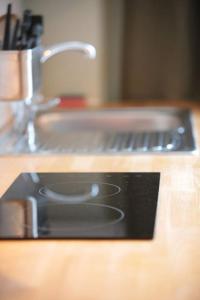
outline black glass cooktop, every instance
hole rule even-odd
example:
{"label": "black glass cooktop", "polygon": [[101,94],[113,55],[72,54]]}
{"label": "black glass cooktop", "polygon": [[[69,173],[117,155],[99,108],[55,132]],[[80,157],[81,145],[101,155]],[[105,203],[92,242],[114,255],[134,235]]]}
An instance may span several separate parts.
{"label": "black glass cooktop", "polygon": [[159,173],[21,173],[0,200],[0,239],[65,239],[69,238],[88,239],[153,239],[160,175]]}

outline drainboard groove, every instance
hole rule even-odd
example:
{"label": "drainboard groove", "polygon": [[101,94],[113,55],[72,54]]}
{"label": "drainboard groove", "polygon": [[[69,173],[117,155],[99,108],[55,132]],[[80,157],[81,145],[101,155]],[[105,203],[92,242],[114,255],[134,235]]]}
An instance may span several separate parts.
{"label": "drainboard groove", "polygon": [[150,135],[148,133],[144,133],[143,142],[143,151],[147,151],[149,148]]}
{"label": "drainboard groove", "polygon": [[125,151],[127,150],[127,145],[130,143],[131,133],[123,133],[122,136],[122,138],[120,146],[120,150]]}
{"label": "drainboard groove", "polygon": [[126,135],[126,139],[124,140],[123,149],[124,150],[128,151],[129,147],[130,147],[130,143],[132,138],[132,133],[128,132]]}
{"label": "drainboard groove", "polygon": [[163,150],[165,151],[166,150],[165,139],[164,134],[166,133],[162,132],[155,132],[152,138],[153,143],[150,145],[152,146],[151,149],[153,151],[163,151]]}
{"label": "drainboard groove", "polygon": [[149,149],[151,152],[157,143],[157,133],[155,132],[153,132],[149,134],[148,151]]}
{"label": "drainboard groove", "polygon": [[160,149],[161,151],[164,147],[165,149],[164,138],[164,133],[162,132],[160,132],[158,136],[158,141]]}
{"label": "drainboard groove", "polygon": [[141,134],[140,133],[136,133],[135,136],[134,146],[133,149],[136,150],[140,147],[141,139]]}
{"label": "drainboard groove", "polygon": [[172,142],[173,148],[178,149],[181,145],[182,141],[183,143],[183,139],[181,135],[182,134],[177,133],[179,132],[174,132],[172,136]]}
{"label": "drainboard groove", "polygon": [[136,140],[136,133],[130,133],[129,137],[128,138],[127,144],[125,149],[130,152],[132,152],[134,149],[135,144]]}
{"label": "drainboard groove", "polygon": [[116,137],[116,133],[112,134],[110,133],[106,135],[105,136],[103,151],[110,152],[108,151],[113,151],[113,150],[115,143]]}
{"label": "drainboard groove", "polygon": [[147,136],[146,138],[147,134],[143,132],[141,133],[139,133],[137,137],[136,148],[137,151],[145,151],[147,149],[146,146],[146,142]]}
{"label": "drainboard groove", "polygon": [[172,134],[171,134],[167,132],[164,134],[164,139],[165,147],[168,151],[176,147],[175,142],[175,138],[173,138]]}
{"label": "drainboard groove", "polygon": [[122,145],[124,137],[124,134],[123,133],[116,135],[116,136],[113,146],[113,150],[116,151],[120,151],[122,149]]}

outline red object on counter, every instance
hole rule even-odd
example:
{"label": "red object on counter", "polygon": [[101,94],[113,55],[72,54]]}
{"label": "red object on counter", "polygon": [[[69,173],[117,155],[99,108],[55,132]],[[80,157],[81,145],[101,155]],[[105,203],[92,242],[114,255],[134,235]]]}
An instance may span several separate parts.
{"label": "red object on counter", "polygon": [[57,107],[62,108],[85,108],[87,105],[87,101],[85,97],[83,96],[72,96],[74,95],[70,96],[71,95],[67,96],[61,96],[59,97],[61,101],[60,102],[59,106]]}

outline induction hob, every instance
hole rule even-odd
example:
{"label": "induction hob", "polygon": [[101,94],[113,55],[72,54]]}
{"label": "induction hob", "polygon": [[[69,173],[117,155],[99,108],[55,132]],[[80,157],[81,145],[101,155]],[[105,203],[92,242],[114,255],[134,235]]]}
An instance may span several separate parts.
{"label": "induction hob", "polygon": [[153,239],[160,175],[159,173],[21,173],[14,182],[0,199],[0,239]]}

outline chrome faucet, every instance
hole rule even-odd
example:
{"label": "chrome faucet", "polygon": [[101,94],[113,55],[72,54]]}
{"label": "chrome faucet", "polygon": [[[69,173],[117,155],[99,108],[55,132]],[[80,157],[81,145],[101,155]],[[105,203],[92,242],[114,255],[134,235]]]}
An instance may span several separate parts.
{"label": "chrome faucet", "polygon": [[41,62],[43,63],[45,62],[51,57],[55,55],[64,51],[69,51],[69,50],[82,52],[83,53],[87,55],[90,59],[94,59],[96,56],[96,51],[94,47],[90,44],[85,43],[81,42],[76,42],[76,41],[74,42],[69,42],[57,44],[46,48],[43,50],[43,54],[41,58]]}

